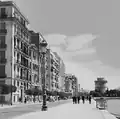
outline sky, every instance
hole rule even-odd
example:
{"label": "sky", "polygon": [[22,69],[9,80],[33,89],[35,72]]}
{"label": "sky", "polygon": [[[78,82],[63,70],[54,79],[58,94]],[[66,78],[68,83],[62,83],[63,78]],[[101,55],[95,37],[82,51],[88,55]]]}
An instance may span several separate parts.
{"label": "sky", "polygon": [[120,6],[120,0],[15,0],[20,9],[22,13],[29,19],[30,23],[30,28],[37,32],[41,32],[49,44],[50,48],[58,53],[63,60],[66,66],[66,73],[72,73],[76,75],[80,84],[81,84],[81,88],[90,89],[94,89],[94,80],[99,76],[106,77],[104,78],[108,81],[107,86],[110,88],[115,88],[120,86],[120,34],[120,15],[119,13],[120,9],[119,4]]}

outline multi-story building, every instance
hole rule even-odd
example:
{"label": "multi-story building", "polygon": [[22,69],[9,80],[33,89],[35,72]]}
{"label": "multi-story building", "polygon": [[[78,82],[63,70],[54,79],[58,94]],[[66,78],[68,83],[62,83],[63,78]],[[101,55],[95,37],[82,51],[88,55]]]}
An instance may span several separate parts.
{"label": "multi-story building", "polygon": [[[43,36],[39,33],[33,32],[35,31],[30,31],[31,35],[31,44],[34,44],[34,48],[33,55],[34,58],[32,59],[36,58],[36,64],[37,66],[38,64],[38,68],[37,72],[38,76],[36,77],[38,77],[38,81],[36,82],[37,84],[35,85],[39,86],[40,89],[42,89],[42,85],[41,72],[41,55],[42,57],[41,52],[40,41],[43,40]],[[33,67],[35,66],[33,63],[34,66]]]}
{"label": "multi-story building", "polygon": [[60,89],[63,93],[65,90],[65,65],[62,59],[60,59],[60,74],[59,72],[60,78],[59,76],[60,80],[59,79],[60,82]]}
{"label": "multi-story building", "polygon": [[46,82],[47,86],[50,91],[58,91],[59,89],[59,60],[54,53],[55,52],[53,52],[49,49],[47,50],[46,59],[46,63],[47,61],[46,68],[46,79],[47,81]]}
{"label": "multi-story building", "polygon": [[77,92],[78,92],[78,81],[76,77],[74,76],[76,75],[70,74],[66,74],[65,79],[65,92],[74,92],[72,91]]}
{"label": "multi-story building", "polygon": [[58,60],[59,64],[59,91],[60,91],[64,92],[65,90],[65,65],[63,61],[59,55],[55,52],[54,53]]}
{"label": "multi-story building", "polygon": [[24,16],[14,2],[10,1],[4,1],[0,2],[0,83],[3,83],[15,85],[17,87],[17,91],[14,93],[9,94],[3,97],[6,102],[16,102],[21,98],[23,102],[24,100],[24,90],[28,89],[30,85],[31,81],[31,65],[30,67],[31,61],[29,52],[30,40],[30,34],[28,29],[27,26],[29,23],[28,19]]}
{"label": "multi-story building", "polygon": [[32,82],[33,86],[37,84],[38,84],[39,87],[39,73],[38,69],[39,71],[38,57],[39,56],[38,53],[38,49],[35,44],[31,44],[31,50],[30,48],[31,52],[31,70]]}
{"label": "multi-story building", "polygon": [[72,82],[73,84],[72,79],[72,74],[66,74],[65,77],[65,92],[72,92]]}

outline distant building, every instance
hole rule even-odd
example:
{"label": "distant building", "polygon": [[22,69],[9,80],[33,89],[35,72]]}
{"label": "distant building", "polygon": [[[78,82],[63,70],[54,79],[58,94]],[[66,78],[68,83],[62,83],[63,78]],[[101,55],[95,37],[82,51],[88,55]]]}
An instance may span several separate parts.
{"label": "distant building", "polygon": [[46,79],[48,79],[48,81],[46,82],[48,86],[47,85],[48,89],[48,90],[53,91],[58,91],[59,89],[59,68],[60,70],[59,65],[59,60],[57,56],[56,58],[56,54],[55,56],[54,52],[51,52],[53,51],[49,49],[47,50],[46,59],[46,68],[47,66],[46,71]]}
{"label": "distant building", "polygon": [[65,81],[65,65],[63,61],[59,55],[55,52],[54,53],[58,60],[59,64],[59,91],[63,91],[64,93],[65,87],[64,88]]}
{"label": "distant building", "polygon": [[78,80],[76,76],[72,74],[66,74],[65,79],[65,92],[72,92],[73,91],[78,92]]}
{"label": "distant building", "polygon": [[101,91],[99,92],[104,93],[106,90],[106,86],[107,80],[106,80],[102,77],[98,77],[97,80],[93,81],[95,82],[95,90],[97,91]]}

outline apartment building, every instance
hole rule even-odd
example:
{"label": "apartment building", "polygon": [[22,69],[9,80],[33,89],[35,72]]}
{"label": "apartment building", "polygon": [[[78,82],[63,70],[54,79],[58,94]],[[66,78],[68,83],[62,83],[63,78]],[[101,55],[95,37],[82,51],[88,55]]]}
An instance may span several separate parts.
{"label": "apartment building", "polygon": [[59,60],[58,59],[54,53],[54,51],[53,53],[51,49],[49,49],[47,50],[46,59],[46,63],[47,61],[46,66],[46,82],[47,86],[46,86],[48,90],[49,88],[49,91],[58,91],[59,89]]}
{"label": "apartment building", "polygon": [[78,80],[76,76],[72,74],[66,74],[65,79],[65,92],[72,92],[73,91],[78,92]]}
{"label": "apartment building", "polygon": [[35,44],[31,44],[31,49],[30,47],[31,53],[31,73],[32,81],[31,81],[33,85],[36,85],[37,87],[37,83],[39,87],[39,74],[38,69],[39,71],[38,57],[39,56],[38,53],[38,49]]}
{"label": "apartment building", "polygon": [[55,52],[54,53],[55,55],[58,60],[59,64],[59,68],[58,66],[59,70],[59,80],[58,78],[59,84],[59,91],[63,91],[64,93],[65,88],[64,84],[65,86],[65,65],[63,61],[59,55]]}
{"label": "apartment building", "polygon": [[17,91],[14,93],[9,94],[5,96],[4,97],[4,101],[8,102],[8,103],[12,101],[14,103],[18,102],[20,97],[21,98],[23,103],[24,99],[24,95],[25,97],[24,91],[29,88],[30,88],[32,82],[31,63],[30,41],[30,33],[28,29],[29,22],[27,18],[23,15],[17,6],[13,1],[4,1],[0,2],[0,83],[3,83],[15,85],[17,87]]}
{"label": "apartment building", "polygon": [[65,87],[65,92],[72,92],[72,88],[74,88],[72,86],[73,82],[72,78],[72,74],[66,74],[65,77],[65,85],[64,83]]}
{"label": "apartment building", "polygon": [[[42,89],[42,85],[41,72],[41,57],[42,57],[40,43],[44,38],[43,37],[40,33],[37,33],[33,31],[30,31],[31,35],[31,44],[35,44],[33,45],[37,48],[34,49],[36,49],[33,53],[33,57],[36,57],[36,65],[38,65],[38,71],[37,69],[38,75],[38,82],[37,80],[36,85],[41,89]],[[33,64],[34,66],[34,63]]]}
{"label": "apartment building", "polygon": [[65,65],[62,59],[60,59],[60,74],[59,72],[60,78],[60,91],[63,91],[64,93],[65,89]]}
{"label": "apartment building", "polygon": [[52,86],[52,91],[59,91],[59,60],[53,52],[51,50],[51,72]]}

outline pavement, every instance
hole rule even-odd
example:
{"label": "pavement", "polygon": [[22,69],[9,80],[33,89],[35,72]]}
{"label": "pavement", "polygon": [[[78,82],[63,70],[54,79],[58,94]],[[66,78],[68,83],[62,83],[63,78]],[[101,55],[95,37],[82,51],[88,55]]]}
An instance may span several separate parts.
{"label": "pavement", "polygon": [[41,118],[46,119],[50,118],[55,119],[71,119],[75,118],[88,119],[116,119],[115,117],[106,111],[103,111],[96,109],[95,105],[95,101],[93,99],[91,104],[87,103],[89,102],[85,102],[85,105],[84,103],[83,105],[81,101],[80,104],[74,104],[73,105],[72,100],[68,103],[67,103],[60,105],[56,107],[48,108],[48,110],[46,111],[38,111],[25,114],[21,116],[18,116],[11,119],[27,119],[27,118],[31,119],[36,118],[34,119],[39,119]]}
{"label": "pavement", "polygon": [[22,106],[31,105],[38,104],[42,104],[42,102],[34,102],[36,103],[32,102],[27,102],[29,103],[24,104],[26,103],[18,103],[11,105],[4,105],[2,106],[1,104],[0,109],[10,108]]}
{"label": "pavement", "polygon": [[[31,104],[23,104],[15,106],[6,107],[2,108],[0,108],[0,119],[12,119],[14,117],[23,115],[38,111],[39,110],[40,111],[42,107],[42,104],[38,103],[33,104],[35,103]],[[62,105],[66,103],[68,103],[72,100],[59,100],[61,101],[49,102],[47,105],[49,109],[57,106]]]}

